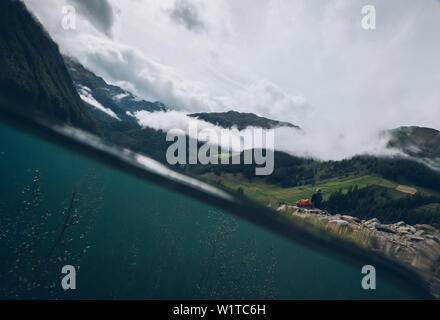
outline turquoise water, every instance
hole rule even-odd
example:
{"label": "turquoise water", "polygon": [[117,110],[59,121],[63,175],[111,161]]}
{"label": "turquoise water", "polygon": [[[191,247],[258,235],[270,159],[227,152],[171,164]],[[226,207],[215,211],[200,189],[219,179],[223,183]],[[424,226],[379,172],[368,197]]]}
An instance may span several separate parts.
{"label": "turquoise water", "polygon": [[[90,159],[4,125],[0,125],[0,251],[2,262],[0,269],[0,298],[123,299],[397,299],[419,298],[416,293],[407,291],[384,278],[378,269],[377,290],[362,290],[362,265],[350,265],[287,240],[204,203],[109,167]],[[61,268],[68,264],[77,268],[77,290],[62,291],[61,285]]]}

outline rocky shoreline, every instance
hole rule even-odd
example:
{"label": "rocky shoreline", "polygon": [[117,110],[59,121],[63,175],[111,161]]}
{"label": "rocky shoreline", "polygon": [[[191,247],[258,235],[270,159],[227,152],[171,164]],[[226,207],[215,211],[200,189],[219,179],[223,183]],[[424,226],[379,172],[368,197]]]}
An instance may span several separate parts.
{"label": "rocky shoreline", "polygon": [[307,221],[313,219],[314,224],[318,224],[327,230],[347,240],[356,242],[361,245],[369,249],[379,251],[410,267],[418,273],[427,281],[434,296],[440,299],[440,231],[431,225],[423,224],[409,225],[402,221],[391,224],[383,224],[376,218],[368,220],[362,220],[356,217],[338,214],[332,215],[323,210],[301,208],[294,206],[283,204],[277,210],[294,218]]}

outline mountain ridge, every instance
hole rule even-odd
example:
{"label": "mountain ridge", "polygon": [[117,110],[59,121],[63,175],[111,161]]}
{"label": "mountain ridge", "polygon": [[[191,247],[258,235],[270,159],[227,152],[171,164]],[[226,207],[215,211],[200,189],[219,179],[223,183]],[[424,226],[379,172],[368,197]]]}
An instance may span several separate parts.
{"label": "mountain ridge", "polygon": [[261,117],[253,113],[238,112],[238,111],[231,110],[226,112],[209,112],[197,113],[189,114],[188,116],[200,119],[211,123],[218,126],[222,127],[226,129],[234,127],[237,127],[238,130],[242,130],[248,127],[257,127],[265,129],[272,129],[280,127],[287,127],[294,128],[300,130],[300,127],[291,123],[287,122],[283,122],[271,119],[265,117]]}
{"label": "mountain ridge", "polygon": [[146,101],[136,96],[132,93],[115,85],[108,84],[102,77],[87,69],[75,58],[64,54],[64,60],[76,88],[82,99],[86,104],[90,111],[102,120],[110,121],[119,120],[127,120],[133,117],[131,113],[138,111],[147,111],[151,112],[158,111],[164,111],[169,109],[162,103],[157,101],[155,102]]}

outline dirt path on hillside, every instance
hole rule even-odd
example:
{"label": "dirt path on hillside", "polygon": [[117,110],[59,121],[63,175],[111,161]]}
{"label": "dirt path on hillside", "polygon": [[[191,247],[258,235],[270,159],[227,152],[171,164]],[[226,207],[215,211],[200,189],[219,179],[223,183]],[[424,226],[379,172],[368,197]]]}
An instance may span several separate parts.
{"label": "dirt path on hillside", "polygon": [[412,195],[417,193],[417,189],[404,185],[400,185],[396,187],[396,190],[401,191],[399,192],[407,193]]}

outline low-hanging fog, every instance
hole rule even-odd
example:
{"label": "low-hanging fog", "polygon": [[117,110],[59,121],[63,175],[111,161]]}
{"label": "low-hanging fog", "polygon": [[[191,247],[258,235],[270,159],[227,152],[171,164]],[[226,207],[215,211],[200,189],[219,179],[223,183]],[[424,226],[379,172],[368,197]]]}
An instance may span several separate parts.
{"label": "low-hanging fog", "polygon": [[[333,137],[330,135],[338,132],[338,128],[334,128],[327,133],[328,128],[323,128],[311,126],[300,130],[289,127],[280,127],[274,129],[274,149],[280,151],[284,151],[290,154],[303,157],[308,157],[325,160],[339,160],[362,154],[391,155],[397,152],[386,148],[389,137],[378,132],[373,132],[369,135],[363,132],[353,130],[352,134],[346,135],[341,131],[339,137]],[[148,127],[166,132],[184,133],[192,138],[197,139],[198,135],[203,131],[208,132],[214,132],[214,134],[203,138],[203,140],[213,144],[217,144],[223,147],[219,138],[221,134],[229,136],[232,151],[243,151],[243,145],[252,145],[253,148],[260,148],[264,145],[262,140],[264,136],[256,140],[247,140],[249,144],[241,142],[248,136],[246,132],[252,133],[255,128],[249,127],[241,131],[236,128],[226,129],[205,121],[188,116],[186,112],[173,110],[171,111],[165,111],[153,112],[141,111],[134,114],[141,126]],[[191,132],[189,129],[190,122],[197,127],[197,132]],[[256,137],[260,137],[259,133]]]}

